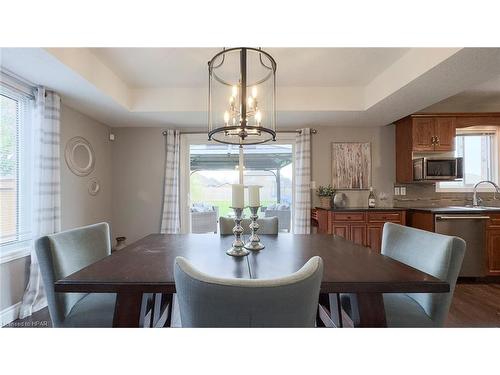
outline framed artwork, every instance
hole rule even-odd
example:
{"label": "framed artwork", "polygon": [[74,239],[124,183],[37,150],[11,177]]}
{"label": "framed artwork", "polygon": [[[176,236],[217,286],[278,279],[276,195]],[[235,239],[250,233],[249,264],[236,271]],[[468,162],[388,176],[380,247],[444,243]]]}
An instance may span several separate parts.
{"label": "framed artwork", "polygon": [[332,186],[338,190],[367,190],[371,185],[371,147],[370,143],[358,143],[354,142],[342,143],[332,142]]}

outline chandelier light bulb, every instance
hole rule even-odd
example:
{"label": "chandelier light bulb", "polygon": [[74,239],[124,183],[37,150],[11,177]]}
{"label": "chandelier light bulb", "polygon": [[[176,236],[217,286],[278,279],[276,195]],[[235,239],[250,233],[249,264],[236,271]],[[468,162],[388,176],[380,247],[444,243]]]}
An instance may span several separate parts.
{"label": "chandelier light bulb", "polygon": [[224,114],[224,121],[225,125],[227,125],[229,121],[230,117],[230,116],[228,111],[225,111]]}
{"label": "chandelier light bulb", "polygon": [[253,98],[257,98],[257,87],[255,86],[253,86],[252,91],[252,96]]}
{"label": "chandelier light bulb", "polygon": [[257,111],[255,115],[255,119],[258,125],[260,125],[262,119],[262,115],[260,111]]}
{"label": "chandelier light bulb", "polygon": [[236,85],[235,85],[233,86],[232,87],[232,95],[233,99],[235,97],[237,97],[238,93],[238,89]]}

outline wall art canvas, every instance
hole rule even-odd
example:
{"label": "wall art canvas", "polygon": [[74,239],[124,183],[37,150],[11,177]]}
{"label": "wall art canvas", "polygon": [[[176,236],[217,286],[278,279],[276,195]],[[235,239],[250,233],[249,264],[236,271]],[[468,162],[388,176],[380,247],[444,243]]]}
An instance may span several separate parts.
{"label": "wall art canvas", "polygon": [[332,185],[335,189],[342,190],[362,190],[369,189],[371,182],[371,148],[370,143],[340,143],[334,142],[332,145]]}

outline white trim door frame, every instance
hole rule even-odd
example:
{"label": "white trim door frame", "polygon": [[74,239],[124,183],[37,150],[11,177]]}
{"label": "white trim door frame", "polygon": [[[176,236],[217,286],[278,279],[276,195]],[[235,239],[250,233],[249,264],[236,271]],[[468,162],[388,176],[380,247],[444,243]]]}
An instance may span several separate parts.
{"label": "white trim door frame", "polygon": [[[215,144],[212,142],[208,141],[206,134],[181,134],[180,154],[180,229],[181,233],[189,233],[191,229],[190,215],[189,210],[191,205],[190,192],[190,146],[197,144]],[[294,158],[295,152],[295,134],[291,133],[278,133],[276,141],[270,144],[292,144],[292,155]],[[295,170],[292,173],[292,211],[291,223],[292,229],[294,219],[293,208],[295,204]]]}

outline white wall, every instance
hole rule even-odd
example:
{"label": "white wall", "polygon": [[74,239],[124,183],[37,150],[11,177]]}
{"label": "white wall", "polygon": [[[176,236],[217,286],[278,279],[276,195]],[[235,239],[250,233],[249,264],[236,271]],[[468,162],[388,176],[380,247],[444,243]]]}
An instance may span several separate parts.
{"label": "white wall", "polygon": [[[372,166],[372,182],[376,195],[380,192],[388,193],[389,199],[388,203],[391,204],[393,193],[393,187],[395,180],[395,130],[394,125],[380,127],[317,127],[318,134],[312,135],[312,180],[316,182],[316,186],[332,184],[331,161],[332,154],[331,147],[331,142],[371,142]],[[367,207],[368,201],[368,191],[350,191],[342,190],[348,196],[348,205],[352,207]],[[319,200],[313,190],[313,207],[319,204]]]}
{"label": "white wall", "polygon": [[161,128],[112,128],[116,138],[112,146],[112,178],[113,182],[112,213],[113,232],[115,236],[126,236],[129,244],[148,234],[159,232],[160,226],[163,195],[165,148],[165,140]]}
{"label": "white wall", "polygon": [[[88,224],[103,221],[110,222],[111,216],[111,145],[108,139],[109,128],[102,124],[64,105],[61,110],[61,147],[60,151],[61,163],[61,222],[63,230]],[[29,256],[0,264],[0,283],[1,287],[0,302],[0,311],[4,310],[21,301],[23,293],[28,281],[29,267]],[[90,142],[94,150],[96,157],[95,169],[89,176],[79,177],[70,172],[64,160],[64,149],[66,142],[74,136],[82,136]],[[87,191],[88,181],[93,177],[97,177],[101,183],[101,189],[97,196],[90,196]]]}
{"label": "white wall", "polygon": [[[98,122],[68,107],[63,106],[61,116],[61,219],[62,229],[64,230],[103,221],[111,223],[111,197],[112,193],[111,143],[109,139],[109,127]],[[95,168],[93,172],[87,176],[81,177],[72,173],[64,160],[64,148],[67,142],[75,136],[81,136],[88,140],[92,146],[96,157]],[[88,193],[88,183],[93,178],[97,178],[100,182],[100,190],[97,195],[93,196]]]}

